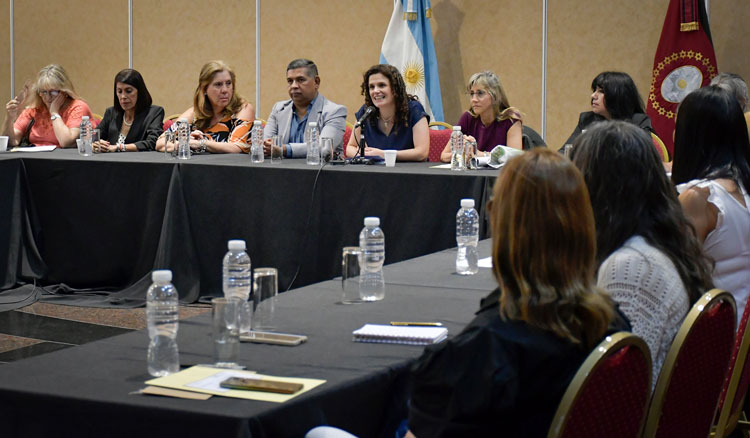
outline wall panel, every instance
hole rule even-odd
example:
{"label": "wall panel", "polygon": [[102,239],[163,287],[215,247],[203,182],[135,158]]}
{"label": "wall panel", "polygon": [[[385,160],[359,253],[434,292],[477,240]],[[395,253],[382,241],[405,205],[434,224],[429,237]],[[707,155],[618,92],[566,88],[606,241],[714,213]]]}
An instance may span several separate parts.
{"label": "wall panel", "polygon": [[35,80],[38,71],[47,64],[60,63],[67,71],[78,94],[88,102],[93,112],[103,114],[106,107],[112,105],[112,81],[116,72],[127,66],[128,54],[128,36],[127,2],[120,0],[99,0],[95,2],[76,0],[57,0],[53,2],[42,0],[15,0],[15,67],[16,89],[20,88],[26,79]]}

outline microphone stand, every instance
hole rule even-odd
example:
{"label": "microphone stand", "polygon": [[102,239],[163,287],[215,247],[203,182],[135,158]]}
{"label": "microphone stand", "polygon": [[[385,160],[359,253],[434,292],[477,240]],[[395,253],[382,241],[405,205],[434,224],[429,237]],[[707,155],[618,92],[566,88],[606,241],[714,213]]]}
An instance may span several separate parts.
{"label": "microphone stand", "polygon": [[351,164],[371,164],[371,160],[365,157],[365,148],[366,146],[365,131],[363,126],[360,126],[360,140],[359,147],[358,156],[353,157],[349,162]]}

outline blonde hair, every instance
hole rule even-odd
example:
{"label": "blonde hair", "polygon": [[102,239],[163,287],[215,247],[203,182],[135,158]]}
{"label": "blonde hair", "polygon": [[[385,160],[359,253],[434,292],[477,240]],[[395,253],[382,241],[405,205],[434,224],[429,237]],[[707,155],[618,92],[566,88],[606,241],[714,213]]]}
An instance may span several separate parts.
{"label": "blonde hair", "polygon": [[224,116],[231,116],[239,112],[245,103],[245,99],[238,94],[235,74],[231,67],[221,60],[213,60],[205,64],[200,71],[199,82],[194,95],[193,109],[194,111],[194,121],[196,128],[202,130],[210,127],[209,125],[212,118],[215,114],[210,101],[206,97],[206,89],[211,83],[215,75],[220,72],[225,71],[229,73],[232,81],[232,89],[233,93],[229,103],[222,113]]}
{"label": "blonde hair", "polygon": [[[510,106],[506,95],[497,75],[491,71],[482,71],[472,75],[467,85],[467,92],[471,92],[472,87],[476,86],[485,89],[491,95],[493,111],[496,120],[501,121],[507,119],[511,119],[515,121],[522,121],[522,113],[516,108]],[[478,114],[474,113],[472,108],[468,108],[471,116],[478,117]]]}
{"label": "blonde hair", "polygon": [[522,320],[530,325],[553,333],[560,338],[591,348],[602,338],[614,317],[614,309],[611,298],[595,286],[596,238],[593,213],[584,179],[572,162],[547,148],[536,148],[510,161],[501,172],[495,186],[490,210],[493,241],[493,272],[500,286],[501,292],[499,311],[502,318],[510,320]]}
{"label": "blonde hair", "polygon": [[32,88],[31,99],[28,106],[35,109],[47,110],[47,107],[39,95],[39,92],[43,90],[58,90],[64,93],[71,99],[79,99],[69,78],[67,73],[63,67],[57,64],[51,64],[42,68],[37,75],[37,79]]}

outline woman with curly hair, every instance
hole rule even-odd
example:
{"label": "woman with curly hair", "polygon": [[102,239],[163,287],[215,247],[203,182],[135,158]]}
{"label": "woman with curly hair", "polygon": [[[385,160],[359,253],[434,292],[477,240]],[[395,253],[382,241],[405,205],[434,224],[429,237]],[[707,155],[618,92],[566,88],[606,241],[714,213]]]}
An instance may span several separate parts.
{"label": "woman with curly hair", "polygon": [[366,142],[365,156],[384,157],[384,150],[389,149],[397,150],[397,161],[423,161],[428,158],[429,144],[428,117],[424,109],[415,96],[407,94],[403,77],[395,67],[385,64],[378,64],[365,71],[361,91],[366,103],[355,113],[358,121],[367,109],[374,105],[374,113],[364,121],[361,127],[356,128],[350,137],[346,152],[348,157],[353,157],[359,152],[360,136],[363,129]]}
{"label": "woman with curly hair", "polygon": [[[249,147],[246,142],[255,114],[253,106],[249,103],[236,92],[236,80],[234,71],[223,61],[217,60],[206,63],[201,70],[199,77],[199,83],[195,91],[193,106],[185,111],[179,118],[185,118],[196,129],[191,132],[190,147],[192,151],[218,153],[240,153],[249,151]],[[165,138],[163,134],[157,142],[156,149],[163,152],[165,145]],[[173,147],[171,142],[169,148]]]}
{"label": "woman with curly hair", "polygon": [[[466,141],[473,141],[477,143],[477,155],[487,155],[496,145],[503,145],[522,150],[522,123],[520,111],[510,105],[497,75],[491,71],[484,71],[472,75],[467,86],[467,90],[471,97],[471,108],[460,117],[457,125],[461,127]],[[451,157],[450,140],[441,153],[441,161],[450,163]]]}

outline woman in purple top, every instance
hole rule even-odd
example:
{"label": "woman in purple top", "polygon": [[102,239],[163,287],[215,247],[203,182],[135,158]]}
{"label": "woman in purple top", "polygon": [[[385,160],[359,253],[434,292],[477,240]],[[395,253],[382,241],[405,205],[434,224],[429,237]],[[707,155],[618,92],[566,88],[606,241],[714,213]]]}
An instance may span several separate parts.
{"label": "woman in purple top", "polygon": [[[485,71],[473,74],[467,86],[467,90],[471,97],[471,108],[461,116],[458,123],[465,137],[465,141],[477,141],[478,155],[487,155],[496,145],[502,145],[522,150],[522,125],[521,114],[519,110],[509,105],[507,97],[496,74],[490,71]],[[451,157],[450,140],[441,154],[441,161],[450,162]]]}

